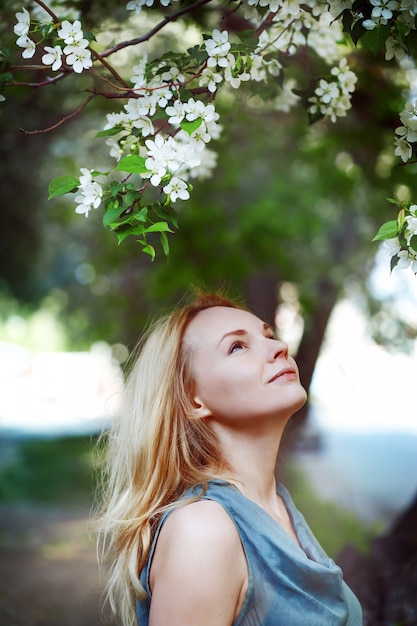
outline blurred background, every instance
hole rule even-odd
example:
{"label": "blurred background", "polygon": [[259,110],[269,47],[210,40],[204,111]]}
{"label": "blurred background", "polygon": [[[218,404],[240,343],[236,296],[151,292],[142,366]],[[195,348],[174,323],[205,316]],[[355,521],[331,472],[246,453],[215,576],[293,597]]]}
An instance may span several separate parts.
{"label": "blurred background", "polygon": [[[328,554],[337,559],[364,605],[367,624],[416,624],[416,570],[417,418],[415,404],[417,313],[417,279],[410,271],[395,269],[391,275],[387,256],[372,239],[382,222],[396,217],[385,197],[416,198],[415,165],[400,169],[392,159],[393,131],[398,124],[398,99],[404,86],[365,53],[357,53],[359,81],[351,114],[334,125],[322,122],[308,128],[301,109],[289,114],[265,112],[257,98],[220,101],[224,132],[217,146],[218,166],[212,179],[197,183],[190,201],[178,206],[179,230],[170,238],[171,256],[151,261],[128,239],[119,247],[113,234],[102,229],[99,210],[86,219],[74,213],[72,198],[47,201],[47,185],[54,176],[108,163],[107,148],[94,136],[114,104],[97,99],[89,105],[88,121],[80,115],[51,132],[28,135],[21,131],[47,128],[78,107],[84,97],[70,80],[40,91],[15,87],[0,106],[0,200],[2,217],[0,231],[0,623],[9,626],[97,626],[101,623],[100,590],[93,535],[88,527],[97,462],[96,437],[110,422],[121,386],[124,364],[149,318],[178,302],[193,285],[225,290],[232,296],[242,297],[257,314],[276,325],[296,357],[311,401],[290,427],[278,468]],[[108,12],[107,37],[121,15],[111,1],[85,4],[85,20],[94,27],[101,22],[104,7]],[[174,30],[164,36],[167,47],[177,35]],[[10,37],[10,28],[3,24],[3,39]]]}

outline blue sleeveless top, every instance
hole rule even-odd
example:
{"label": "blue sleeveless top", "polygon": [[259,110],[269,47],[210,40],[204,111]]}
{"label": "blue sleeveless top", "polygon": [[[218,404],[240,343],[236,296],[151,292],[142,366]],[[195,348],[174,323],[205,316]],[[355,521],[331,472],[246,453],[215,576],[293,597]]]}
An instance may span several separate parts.
{"label": "blue sleeveless top", "polygon": [[[296,508],[286,488],[281,484],[277,484],[277,492],[283,499],[294,527],[300,547],[287,533],[265,510],[246,497],[233,485],[222,480],[210,482],[203,499],[216,501],[226,510],[237,528],[248,564],[249,582],[244,604],[232,626],[311,626],[362,626],[362,610],[357,598],[343,580],[341,569],[325,553],[309,528],[304,518]],[[151,593],[149,585],[149,573],[156,545],[161,528],[172,511],[168,511],[159,522],[147,562],[139,578],[148,595],[147,601],[137,601],[136,610],[139,626],[148,626]],[[185,492],[184,498],[195,496],[200,492],[197,488]]]}

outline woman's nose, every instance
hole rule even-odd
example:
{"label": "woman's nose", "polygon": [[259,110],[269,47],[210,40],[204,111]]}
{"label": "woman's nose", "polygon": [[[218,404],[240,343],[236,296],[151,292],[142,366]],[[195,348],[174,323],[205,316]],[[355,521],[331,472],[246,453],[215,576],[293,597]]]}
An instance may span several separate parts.
{"label": "woman's nose", "polygon": [[269,351],[268,360],[274,361],[276,359],[280,357],[288,358],[288,344],[283,341],[275,339],[269,340],[272,345],[270,346]]}

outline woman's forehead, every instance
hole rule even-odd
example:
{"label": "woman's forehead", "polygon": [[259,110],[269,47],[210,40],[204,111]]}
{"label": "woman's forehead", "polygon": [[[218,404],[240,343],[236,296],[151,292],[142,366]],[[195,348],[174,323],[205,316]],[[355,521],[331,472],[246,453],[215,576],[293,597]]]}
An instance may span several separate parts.
{"label": "woman's forehead", "polygon": [[189,324],[185,332],[185,341],[193,345],[205,343],[217,342],[222,338],[224,334],[232,332],[236,330],[246,330],[249,332],[252,330],[262,328],[264,324],[260,319],[250,312],[236,308],[219,306],[215,306],[203,310],[198,313]]}

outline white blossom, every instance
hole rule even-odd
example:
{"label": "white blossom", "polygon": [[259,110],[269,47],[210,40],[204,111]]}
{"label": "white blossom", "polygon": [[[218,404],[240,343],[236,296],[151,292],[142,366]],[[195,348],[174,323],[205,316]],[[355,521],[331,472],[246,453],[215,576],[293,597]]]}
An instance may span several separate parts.
{"label": "white blossom", "polygon": [[181,84],[185,81],[185,77],[184,76],[177,67],[173,66],[166,71],[161,75],[162,80],[175,85]]}
{"label": "white blossom", "polygon": [[400,137],[411,143],[416,142],[417,140],[417,130],[415,130],[406,126],[400,126],[395,129],[395,133]]}
{"label": "white blossom", "polygon": [[282,7],[282,2],[279,0],[248,0],[248,5],[258,6],[263,7],[268,7],[269,11],[276,12],[281,5]]}
{"label": "white blossom", "polygon": [[333,82],[329,82],[323,79],[319,80],[319,86],[315,89],[315,93],[321,103],[328,104],[333,100],[339,97],[340,93],[337,84]]}
{"label": "white blossom", "polygon": [[192,133],[189,140],[190,142],[190,146],[199,153],[205,149],[205,145],[210,142],[211,138],[210,134],[207,131],[206,125],[202,124],[201,126]]}
{"label": "white blossom", "polygon": [[351,71],[349,67],[345,58],[340,61],[339,66],[334,66],[331,70],[331,74],[335,76],[337,79],[342,93],[348,94],[354,91],[357,80],[357,77],[355,73]]}
{"label": "white blossom", "polygon": [[14,32],[18,38],[23,37],[28,35],[29,31],[31,18],[29,13],[26,8],[22,7],[22,11],[15,14],[17,20],[17,24],[15,24],[14,28]]}
{"label": "white blossom", "polygon": [[239,73],[236,69],[236,60],[233,54],[229,53],[226,58],[227,62],[227,66],[225,68],[225,72],[224,74],[225,80],[231,87],[235,88],[239,88],[242,81],[246,82],[246,81],[250,80],[250,74],[244,71]]}
{"label": "white blossom", "polygon": [[36,49],[36,45],[34,41],[30,39],[27,35],[23,35],[16,40],[16,44],[20,47],[24,48],[22,53],[22,57],[26,59],[32,58],[34,56]]}
{"label": "white blossom", "polygon": [[411,205],[409,208],[410,215],[406,216],[405,220],[407,224],[405,231],[405,235],[408,248],[402,245],[398,237],[388,239],[383,241],[383,247],[390,258],[396,257],[396,266],[400,269],[406,269],[410,267],[414,273],[417,273],[417,253],[410,245],[411,240],[417,233],[417,205]]}
{"label": "white blossom", "polygon": [[408,244],[410,244],[410,241],[413,236],[417,235],[417,205],[413,205],[409,207],[410,214],[404,219],[407,223],[407,232],[408,230],[407,236]]}
{"label": "white blossom", "polygon": [[57,71],[62,65],[62,51],[61,46],[57,45],[53,47],[45,46],[44,50],[47,53],[42,56],[42,63],[46,65],[51,65],[53,71]]}
{"label": "white blossom", "polygon": [[171,124],[177,125],[181,123],[185,117],[186,109],[184,103],[180,100],[176,100],[172,106],[166,107],[166,112],[169,117],[167,121]]}
{"label": "white blossom", "polygon": [[393,17],[392,11],[399,9],[400,3],[396,0],[370,0],[371,5],[373,5],[371,16],[373,20],[381,20],[378,22],[383,24]]}
{"label": "white blossom", "polygon": [[400,61],[404,59],[406,55],[406,51],[402,44],[397,40],[390,36],[387,39],[385,44],[386,48],[385,57],[386,60],[391,60],[395,57],[396,61]]}
{"label": "white blossom", "polygon": [[407,162],[411,158],[412,154],[412,148],[410,144],[406,140],[402,138],[395,138],[394,142],[396,147],[395,150],[395,155],[401,157],[403,162]]}
{"label": "white blossom", "polygon": [[212,39],[205,40],[205,45],[208,56],[207,65],[209,67],[215,68],[216,66],[223,67],[227,67],[227,61],[225,57],[228,55],[231,45],[228,39],[228,32],[225,30],[221,32],[217,29],[214,29],[212,33]]}
{"label": "white blossom", "polygon": [[76,43],[78,44],[68,45],[66,46],[63,51],[66,56],[66,63],[72,67],[74,72],[81,73],[84,69],[88,69],[92,67],[92,56],[90,50],[87,49],[89,44],[87,39],[82,39]]}
{"label": "white blossom", "polygon": [[[132,0],[127,3],[126,8],[128,10],[135,11],[135,13],[140,13],[143,7],[152,7],[154,3],[154,0]],[[170,0],[160,0],[160,4],[164,6],[168,6],[170,2]],[[171,0],[174,1],[176,0]]]}
{"label": "white blossom", "polygon": [[163,189],[164,193],[169,196],[171,201],[174,202],[178,199],[185,200],[189,199],[190,195],[188,189],[188,185],[185,181],[180,178],[173,176],[170,181]]}
{"label": "white blossom", "polygon": [[199,154],[200,158],[200,162],[192,167],[189,172],[189,177],[194,179],[203,180],[211,176],[212,170],[214,170],[217,164],[217,153],[212,150],[206,149]]}
{"label": "white blossom", "polygon": [[126,111],[126,115],[120,114],[110,119],[116,123],[112,126],[121,124],[140,129],[144,137],[154,134],[154,127],[152,121],[148,115],[149,107],[146,98],[130,98],[124,108]]}
{"label": "white blossom", "polygon": [[400,118],[404,125],[411,130],[417,131],[417,102],[407,102],[405,106],[404,111],[400,114]]}
{"label": "white blossom", "polygon": [[149,99],[145,96],[138,98],[130,98],[124,107],[126,111],[127,115],[127,119],[131,121],[139,118],[143,116],[147,116],[150,112],[150,104]]}
{"label": "white blossom", "polygon": [[208,90],[212,93],[216,92],[217,86],[221,83],[223,79],[221,74],[217,73],[214,68],[205,68],[202,73],[199,79],[199,85],[203,86],[207,85]]}
{"label": "white blossom", "polygon": [[143,7],[145,6],[149,7],[153,6],[154,2],[154,0],[132,0],[127,3],[126,8],[128,10],[135,11],[135,13],[140,13]]}
{"label": "white blossom", "polygon": [[416,255],[411,249],[405,250],[404,249],[397,253],[398,261],[397,266],[401,269],[407,269],[411,266],[411,270],[415,273],[417,273],[417,260]]}
{"label": "white blossom", "polygon": [[121,126],[128,125],[130,120],[129,115],[123,112],[118,113],[110,113],[106,115],[107,122],[104,127],[104,131],[105,130],[111,129],[117,126]]}
{"label": "white blossom", "polygon": [[134,89],[138,89],[142,88],[146,85],[147,81],[145,73],[146,73],[146,69],[148,57],[146,51],[139,63],[133,67],[133,74],[131,80],[134,85]]}
{"label": "white blossom", "polygon": [[81,22],[78,20],[76,20],[72,23],[65,19],[62,23],[61,28],[57,31],[60,38],[68,45],[79,45],[82,40],[83,40],[84,36],[81,26]]}
{"label": "white blossom", "polygon": [[119,161],[123,153],[123,151],[119,144],[119,143],[115,137],[108,137],[105,142],[110,148],[109,155]]}
{"label": "white blossom", "polygon": [[362,26],[366,29],[370,31],[377,27],[377,22],[373,20],[369,19],[368,20],[365,20],[362,22]]}
{"label": "white blossom", "polygon": [[345,9],[350,9],[352,8],[353,0],[334,0],[333,2],[329,2],[328,5],[328,9],[333,18],[337,18]]}
{"label": "white blossom", "polygon": [[75,201],[78,205],[75,210],[77,214],[83,214],[88,217],[89,212],[92,208],[96,209],[100,206],[102,198],[102,188],[99,183],[95,182],[92,177],[92,171],[85,168],[81,168],[81,172],[82,174],[79,179],[80,183],[79,187],[80,195],[75,197]]}
{"label": "white blossom", "polygon": [[145,177],[150,177],[151,184],[155,186],[159,185],[163,177],[168,173],[174,173],[180,167],[182,160],[182,156],[179,146],[175,140],[171,137],[164,139],[159,133],[153,140],[149,139],[144,142],[148,150],[146,161],[146,167],[149,171],[148,175],[142,175]]}
{"label": "white blossom", "polygon": [[398,237],[393,238],[387,239],[383,241],[383,247],[390,258],[397,255],[400,251],[401,249],[401,245],[399,240]]}

